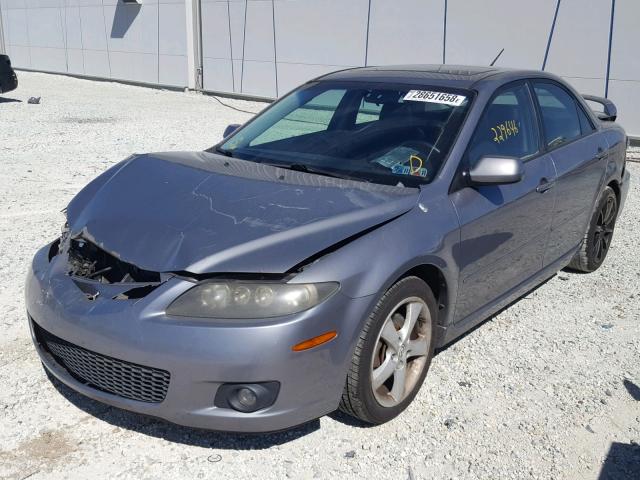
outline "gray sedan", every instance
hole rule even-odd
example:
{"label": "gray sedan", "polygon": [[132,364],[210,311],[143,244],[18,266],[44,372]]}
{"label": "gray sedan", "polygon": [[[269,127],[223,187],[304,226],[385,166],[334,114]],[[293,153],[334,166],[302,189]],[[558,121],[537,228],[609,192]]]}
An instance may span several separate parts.
{"label": "gray sedan", "polygon": [[184,425],[230,431],[270,431],[291,427],[339,409],[367,423],[379,424],[396,417],[412,402],[423,382],[435,351],[509,304],[565,267],[591,273],[604,262],[630,182],[625,166],[626,133],[615,123],[615,106],[605,99],[586,97],[601,105],[596,114],[566,82],[545,72],[446,66],[396,66],[343,70],[310,81],[278,101],[242,127],[230,126],[223,141],[205,152],[135,154],[95,178],[69,203],[61,236],[35,254],[26,282],[26,303],[33,339],[46,370],[70,387],[98,401]]}

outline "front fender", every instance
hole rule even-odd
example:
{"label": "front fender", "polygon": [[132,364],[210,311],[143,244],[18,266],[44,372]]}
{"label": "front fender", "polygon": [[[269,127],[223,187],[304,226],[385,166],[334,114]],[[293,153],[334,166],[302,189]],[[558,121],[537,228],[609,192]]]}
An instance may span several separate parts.
{"label": "front fender", "polygon": [[[441,271],[447,284],[447,307],[455,305],[458,282],[458,265],[453,255],[453,246],[459,242],[459,227],[456,213],[450,201],[445,197],[440,199],[423,200],[420,205],[394,220],[304,267],[296,277],[295,282],[311,282],[340,281],[342,293],[353,298],[368,296],[378,296],[387,289],[405,273],[415,267],[423,265],[433,265]],[[450,318],[445,318],[443,324],[448,324]],[[453,308],[446,308],[447,312],[451,313]]]}

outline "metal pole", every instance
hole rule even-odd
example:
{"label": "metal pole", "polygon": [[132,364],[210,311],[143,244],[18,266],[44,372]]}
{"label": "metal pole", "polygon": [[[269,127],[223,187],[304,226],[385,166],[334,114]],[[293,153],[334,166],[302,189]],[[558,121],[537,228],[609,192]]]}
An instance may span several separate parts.
{"label": "metal pole", "polygon": [[188,88],[194,90],[199,91],[203,89],[203,62],[202,39],[202,27],[201,0],[185,0],[187,39],[187,60],[189,76],[188,77]]}

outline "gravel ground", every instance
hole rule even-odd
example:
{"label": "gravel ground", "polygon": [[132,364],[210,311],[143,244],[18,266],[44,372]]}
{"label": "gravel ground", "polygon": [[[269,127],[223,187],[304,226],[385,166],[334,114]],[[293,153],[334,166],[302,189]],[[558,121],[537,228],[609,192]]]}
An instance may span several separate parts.
{"label": "gravel ground", "polygon": [[[133,152],[203,148],[219,140],[225,124],[246,121],[250,115],[224,107],[211,97],[19,71],[20,88],[0,98],[0,298],[0,350],[0,477],[11,478],[226,478],[307,478],[376,477],[440,479],[512,478],[597,479],[603,469],[612,479],[640,478],[640,183],[640,164],[629,163],[634,182],[608,258],[602,269],[591,275],[561,273],[436,356],[427,380],[413,405],[397,419],[381,427],[365,428],[336,413],[288,432],[256,436],[223,434],[184,428],[101,405],[47,379],[30,341],[23,304],[23,277],[34,250],[58,234],[63,218],[59,212],[79,189],[100,172]],[[225,99],[238,108],[258,112],[264,104]],[[29,96],[43,96],[40,106],[25,103]]]}

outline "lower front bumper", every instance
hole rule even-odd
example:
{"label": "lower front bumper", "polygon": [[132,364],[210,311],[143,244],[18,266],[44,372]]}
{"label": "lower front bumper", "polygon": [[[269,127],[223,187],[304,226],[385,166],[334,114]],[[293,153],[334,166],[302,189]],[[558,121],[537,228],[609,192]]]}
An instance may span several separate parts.
{"label": "lower front bumper", "polygon": [[[146,297],[138,300],[88,299],[54,258],[50,264],[45,247],[37,253],[27,278],[26,299],[28,313],[41,328],[53,335],[81,348],[108,357],[170,372],[170,381],[164,400],[155,403],[133,400],[98,389],[79,380],[62,365],[33,337],[42,362],[55,377],[76,391],[101,402],[132,411],[161,418],[180,425],[226,431],[257,432],[282,430],[314,419],[337,409],[354,345],[373,298],[352,299],[338,293],[319,306],[297,315],[251,323],[240,321],[215,323],[194,319],[176,319],[165,315],[166,305],[178,290],[187,288],[177,279],[171,279]],[[275,404],[251,414],[213,406],[217,389],[224,383],[252,382],[280,382],[280,389]],[[328,343],[303,352],[292,352],[291,345],[329,330],[339,331],[338,337]]]}

